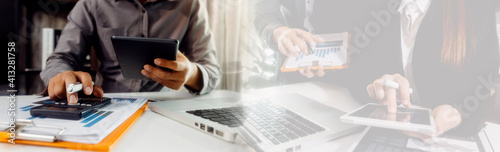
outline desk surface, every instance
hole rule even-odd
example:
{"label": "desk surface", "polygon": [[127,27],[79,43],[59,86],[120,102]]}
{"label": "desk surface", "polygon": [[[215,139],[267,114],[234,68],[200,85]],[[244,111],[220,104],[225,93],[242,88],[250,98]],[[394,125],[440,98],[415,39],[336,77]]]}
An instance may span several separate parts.
{"label": "desk surface", "polygon": [[[251,151],[249,147],[243,144],[235,144],[226,142],[212,137],[202,132],[193,130],[193,129],[175,121],[148,110],[146,110],[111,151],[124,152],[149,151],[162,151],[166,150],[177,151],[202,151],[207,152],[211,151],[218,152]],[[337,108],[344,111],[351,111],[362,105],[354,100],[346,89],[325,83],[317,82],[308,82],[260,89],[243,94],[239,94],[227,91],[217,90],[207,95],[201,96],[193,96],[186,92],[168,92],[140,93],[128,93],[106,94],[107,95],[144,96],[152,100],[159,100],[192,99],[196,100],[221,98],[250,99],[255,99],[290,93],[296,93],[315,100],[329,106]],[[346,151],[361,133],[356,133],[334,140],[328,142],[311,149],[304,149],[304,151]],[[23,152],[27,151],[48,152],[57,152],[76,151],[66,149],[24,145],[14,145],[6,143],[0,143],[0,149],[12,152]],[[37,98],[37,96],[20,96],[17,100],[31,100]]]}
{"label": "desk surface", "polygon": [[[182,151],[216,151],[218,152],[251,151],[247,145],[229,143],[212,137],[201,132],[195,130],[175,121],[148,110],[146,110],[117,144],[112,150],[121,152],[152,151],[161,151],[165,150]],[[230,98],[251,99],[263,98],[280,94],[297,93],[315,100],[327,105],[346,111],[350,111],[360,106],[349,94],[344,88],[334,86],[318,82],[309,82],[289,85],[279,86],[256,90],[242,95],[227,91],[217,90],[207,95],[201,96],[193,96],[186,92],[172,92],[128,93],[106,94],[107,95],[144,96],[154,100],[197,99]],[[304,149],[307,151],[346,151],[359,134],[354,134],[321,145],[313,149]],[[6,143],[0,143],[0,149],[12,152],[37,151],[41,152],[48,151],[52,152],[75,151],[66,149],[24,145],[14,145]],[[17,100],[34,100],[38,96],[19,96]]]}
{"label": "desk surface", "polygon": [[[218,152],[251,151],[247,145],[229,143],[212,137],[201,132],[195,130],[175,121],[155,113],[147,109],[136,122],[111,151],[128,151],[132,152],[139,151],[161,151],[166,149],[176,151],[216,151]],[[307,83],[303,83],[273,87],[252,91],[243,95],[227,91],[217,90],[207,95],[201,96],[193,96],[185,92],[174,92],[128,93],[106,94],[109,95],[144,96],[154,100],[197,99],[230,98],[245,99],[245,100],[263,98],[280,94],[297,93],[315,100],[327,105],[332,106],[345,111],[353,110],[360,105],[349,95],[348,91],[342,88],[318,82],[311,82]],[[326,151],[346,151],[358,135],[354,134],[346,137],[323,144],[313,149],[304,149],[307,151]],[[0,143],[0,149],[14,152],[17,151],[42,151],[52,152],[63,151],[75,151],[66,149],[25,145],[14,145],[6,143]],[[33,100],[38,96],[20,96],[17,100]]]}

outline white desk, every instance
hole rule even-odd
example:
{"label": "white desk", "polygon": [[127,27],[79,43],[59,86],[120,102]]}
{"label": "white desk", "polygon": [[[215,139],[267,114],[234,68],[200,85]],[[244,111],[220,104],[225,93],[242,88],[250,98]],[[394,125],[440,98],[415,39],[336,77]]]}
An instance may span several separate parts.
{"label": "white desk", "polygon": [[[212,137],[208,135],[148,110],[146,110],[124,135],[124,136],[111,151],[118,152],[157,151],[192,151],[215,152],[251,151],[247,145],[229,143]],[[234,98],[235,100],[242,99],[250,99],[263,98],[276,95],[291,93],[296,93],[310,98],[327,105],[346,111],[351,111],[360,106],[350,95],[346,89],[319,82],[309,82],[261,89],[249,92],[244,95],[236,94],[232,92],[217,90],[208,95],[200,96],[193,96],[184,92],[178,92],[132,93],[120,93],[117,95],[135,96],[144,96],[154,100],[191,99],[197,100],[202,99]],[[304,149],[304,151],[346,151],[361,133],[356,133],[323,144],[312,149]],[[24,145],[14,145],[6,143],[0,143],[0,151],[19,152],[33,151],[42,152],[57,152],[76,151],[66,149]],[[34,100],[37,96],[21,96],[17,100]],[[109,95],[115,95],[117,94],[106,94]]]}
{"label": "white desk", "polygon": [[[189,151],[220,152],[251,151],[248,146],[230,143],[217,139],[172,120],[155,113],[147,109],[124,135],[124,136],[111,151],[120,152],[155,151],[162,151],[166,150],[173,151]],[[264,98],[270,96],[289,93],[297,93],[328,105],[347,111],[353,110],[361,104],[354,102],[354,100],[345,89],[319,82],[312,82],[308,83],[302,83],[268,88],[252,91],[244,95],[235,94],[231,92],[218,90],[203,96],[193,96],[184,92],[178,92],[130,93],[117,93],[119,95],[134,96],[144,96],[154,100],[185,99],[211,99],[222,98],[247,99]],[[353,141],[357,138],[356,134],[326,143],[313,149],[305,149],[308,151],[346,151]],[[0,143],[0,149],[11,152],[23,152],[27,151],[48,152],[57,152],[76,151],[67,149],[24,145],[14,145],[6,143]],[[37,96],[19,96],[17,100],[35,100]],[[105,94],[108,95],[118,95],[117,94]]]}

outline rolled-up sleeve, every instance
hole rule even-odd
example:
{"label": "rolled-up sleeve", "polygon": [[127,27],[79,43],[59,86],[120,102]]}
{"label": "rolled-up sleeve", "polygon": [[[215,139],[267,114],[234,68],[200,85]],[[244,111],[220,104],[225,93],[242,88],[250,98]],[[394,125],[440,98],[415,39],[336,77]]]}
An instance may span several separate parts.
{"label": "rolled-up sleeve", "polygon": [[211,32],[208,20],[208,16],[207,11],[203,3],[198,1],[193,4],[192,13],[190,17],[189,24],[186,35],[181,43],[181,49],[186,49],[181,51],[185,52],[190,61],[194,63],[198,66],[200,72],[203,79],[203,86],[200,91],[196,91],[188,87],[186,87],[191,93],[196,94],[205,94],[210,92],[216,88],[219,82],[221,76],[221,72],[217,61],[215,45],[213,41],[214,39]]}
{"label": "rolled-up sleeve", "polygon": [[90,49],[91,43],[90,41],[94,31],[94,21],[92,17],[92,13],[91,9],[95,8],[92,3],[92,1],[86,0],[80,0],[75,6],[68,16],[68,22],[63,31],[60,38],[54,51],[47,60],[47,66],[43,70],[40,75],[41,78],[47,87],[50,79],[60,73],[70,70],[79,70],[83,66],[82,64],[84,60]]}

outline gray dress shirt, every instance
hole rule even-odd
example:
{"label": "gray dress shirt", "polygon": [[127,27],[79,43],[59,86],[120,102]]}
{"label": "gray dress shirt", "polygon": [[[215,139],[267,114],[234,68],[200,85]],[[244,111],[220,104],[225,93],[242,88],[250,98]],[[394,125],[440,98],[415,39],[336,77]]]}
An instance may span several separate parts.
{"label": "gray dress shirt", "polygon": [[162,89],[163,85],[153,81],[124,79],[111,42],[111,36],[122,36],[176,39],[180,41],[180,50],[188,59],[199,67],[203,80],[203,87],[201,91],[195,92],[188,88],[194,94],[204,94],[213,90],[218,84],[221,74],[217,61],[215,47],[209,26],[208,15],[205,6],[197,0],[150,0],[142,6],[137,0],[80,0],[73,9],[68,16],[68,23],[64,29],[53,54],[48,58],[46,67],[40,75],[46,86],[48,85],[50,78],[62,72],[69,70],[77,71],[81,69],[85,57],[93,45],[100,63],[96,80],[96,84],[102,86],[105,92],[127,92],[158,91]]}

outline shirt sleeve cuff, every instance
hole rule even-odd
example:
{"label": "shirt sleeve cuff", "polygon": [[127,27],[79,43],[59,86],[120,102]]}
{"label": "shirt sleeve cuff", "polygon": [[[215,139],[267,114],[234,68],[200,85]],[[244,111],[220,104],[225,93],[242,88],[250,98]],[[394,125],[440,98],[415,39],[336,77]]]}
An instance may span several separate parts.
{"label": "shirt sleeve cuff", "polygon": [[278,43],[274,42],[273,37],[274,30],[279,27],[284,26],[286,25],[274,23],[272,24],[271,24],[265,27],[262,37],[265,38],[265,43],[268,45],[278,45],[276,44]]}

